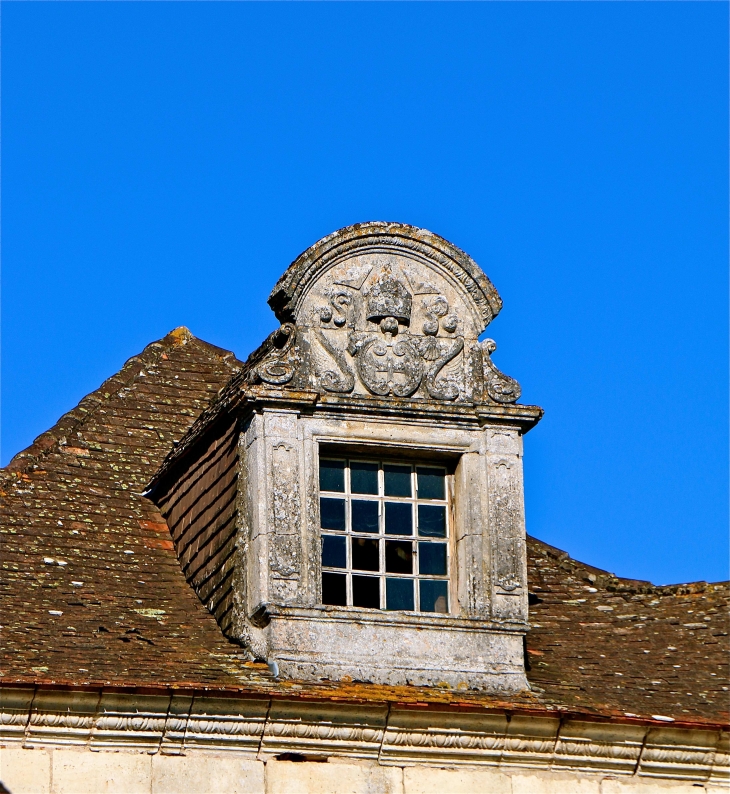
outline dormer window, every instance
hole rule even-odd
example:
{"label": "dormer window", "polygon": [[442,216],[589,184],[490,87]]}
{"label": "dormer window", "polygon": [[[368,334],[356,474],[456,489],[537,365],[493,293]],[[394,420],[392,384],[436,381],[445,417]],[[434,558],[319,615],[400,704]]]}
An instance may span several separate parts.
{"label": "dormer window", "polygon": [[249,648],[253,656],[275,663],[281,677],[312,680],[350,680],[518,691],[526,686],[523,641],[527,626],[526,560],[521,436],[541,418],[541,408],[517,405],[519,383],[499,371],[491,359],[497,344],[480,336],[501,307],[499,295],[478,266],[467,254],[431,232],[400,224],[368,223],[343,229],[313,245],[292,264],[273,290],[269,301],[281,323],[220,394],[166,464],[155,497],[172,529],[181,563],[200,598],[230,637]]}
{"label": "dormer window", "polygon": [[437,613],[449,613],[450,524],[449,497],[449,477],[446,467],[400,461],[322,457],[319,468],[322,565],[322,600],[325,605],[346,606],[394,611]]}

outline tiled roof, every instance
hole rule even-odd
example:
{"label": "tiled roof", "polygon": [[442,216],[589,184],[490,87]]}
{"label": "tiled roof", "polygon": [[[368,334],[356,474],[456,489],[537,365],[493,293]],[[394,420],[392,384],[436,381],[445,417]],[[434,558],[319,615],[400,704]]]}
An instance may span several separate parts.
{"label": "tiled roof", "polygon": [[214,397],[242,367],[234,355],[196,339],[183,328],[150,345],[0,472],[0,599],[0,684],[198,688],[351,700],[459,703],[493,708],[552,709],[625,719],[661,717],[685,723],[728,723],[728,584],[662,587],[621,579],[572,560],[567,554],[531,538],[527,544],[532,629],[527,638],[531,691],[504,702],[491,695],[443,690],[338,683],[306,684],[278,681],[236,645],[226,640],[183,576],[164,519],[142,493],[164,459]]}

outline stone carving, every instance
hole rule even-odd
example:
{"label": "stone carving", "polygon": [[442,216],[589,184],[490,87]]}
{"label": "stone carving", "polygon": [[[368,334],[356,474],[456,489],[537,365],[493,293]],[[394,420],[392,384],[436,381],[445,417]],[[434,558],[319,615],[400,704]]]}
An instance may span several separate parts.
{"label": "stone carving", "polygon": [[290,323],[283,323],[280,328],[271,335],[257,352],[261,353],[260,360],[254,362],[253,371],[254,376],[264,383],[275,385],[284,385],[292,379],[297,365],[300,359],[299,352],[295,344],[297,337],[296,326]]}
{"label": "stone carving", "polygon": [[355,358],[357,370],[361,380],[371,393],[380,396],[394,395],[398,397],[409,397],[419,388],[423,375],[423,366],[416,346],[408,337],[395,341],[394,336],[398,329],[397,321],[391,316],[380,321],[385,337],[384,341],[373,334],[352,334],[348,346],[348,352]]}
{"label": "stone carving", "polygon": [[491,339],[479,344],[478,337],[501,307],[499,296],[475,263],[467,255],[431,233],[398,224],[372,223],[341,230],[305,252],[284,275],[268,300],[283,324],[248,361],[246,380],[297,390],[309,390],[325,394],[420,399],[461,403],[514,403],[520,395],[519,383],[496,369],[489,355],[497,348]]}
{"label": "stone carving", "polygon": [[[392,330],[393,324],[389,321],[394,319],[408,325],[410,322],[412,306],[412,297],[405,286],[392,275],[390,267],[386,265],[382,270],[374,284],[365,292],[366,306],[366,318],[371,321],[381,323],[381,329],[385,333],[387,328]],[[382,327],[385,320],[386,326]],[[390,332],[397,333],[397,330]]]}
{"label": "stone carving", "polygon": [[[435,338],[442,326],[450,334],[456,330],[458,323],[457,315],[449,314],[449,303],[441,294],[431,301],[423,301],[426,319],[423,324],[424,337],[401,332],[401,326],[410,326],[413,304],[412,295],[403,282],[394,276],[390,266],[385,264],[379,272],[374,282],[365,293],[365,320],[378,325],[382,335],[365,331],[353,331],[349,335],[346,351],[354,360],[358,376],[368,391],[377,396],[411,397],[424,382],[429,397],[442,400],[455,400],[461,392],[455,377],[439,377],[442,369],[464,349],[463,337],[442,340]],[[320,382],[327,391],[346,393],[352,391],[355,385],[353,374],[342,351],[316,327],[315,335],[320,344],[337,364],[340,373],[327,370],[320,374]],[[340,323],[327,307],[318,311],[323,324],[332,321],[341,326],[345,324],[344,314]],[[337,294],[342,305],[353,306],[354,298],[341,291]]]}
{"label": "stone carving", "polygon": [[330,289],[326,293],[329,300],[329,304],[318,309],[319,318],[323,326],[333,323],[335,327],[342,327],[346,325],[352,328],[354,324],[353,311],[353,294],[350,290],[344,289]]}
{"label": "stone carving", "polygon": [[[383,765],[424,764],[445,765],[456,768],[498,764],[504,773],[524,773],[525,767],[627,776],[626,780],[648,780],[654,785],[672,786],[681,781],[690,784],[709,780],[721,789],[728,778],[726,735],[722,731],[675,728],[667,735],[651,725],[596,721],[559,720],[552,716],[522,716],[520,733],[509,735],[503,722],[489,714],[458,711],[411,710],[404,722],[403,712],[393,706],[379,719],[371,707],[348,703],[329,708],[323,720],[321,703],[306,704],[295,717],[276,713],[277,701],[265,696],[257,700],[235,697],[220,699],[195,696],[198,713],[173,714],[173,697],[153,698],[137,692],[119,696],[127,715],[121,720],[96,706],[88,717],[96,729],[89,747],[92,751],[146,750],[152,754],[169,752],[162,739],[173,731],[181,736],[182,748],[216,751],[217,757],[239,757],[240,752],[316,752],[352,759],[378,758]],[[72,691],[62,693],[68,700],[57,724],[55,714],[38,713],[39,723],[59,725],[57,734],[30,736],[30,702],[20,713],[23,730],[2,740],[17,753],[22,746],[53,749],[61,745],[82,744],[74,730],[79,716]],[[142,710],[141,719],[125,717]],[[14,693],[6,688],[4,694],[12,697]],[[60,738],[68,731],[68,740]]]}
{"label": "stone carving", "polygon": [[497,586],[504,591],[510,593],[521,587],[520,569],[522,557],[522,541],[519,528],[518,501],[515,497],[514,478],[510,463],[505,459],[497,461],[493,469],[492,506],[492,519],[497,539],[495,546],[495,581]]}
{"label": "stone carving", "polygon": [[331,370],[326,370],[320,374],[320,382],[325,391],[336,393],[348,393],[353,390],[355,383],[355,376],[347,361],[345,354],[331,342],[321,330],[315,327],[313,331],[317,339],[337,365],[339,372]]}
{"label": "stone carving", "polygon": [[491,355],[498,347],[493,339],[485,339],[481,345],[484,369],[484,384],[485,390],[490,398],[499,403],[514,403],[521,396],[521,387],[516,380],[502,373],[492,362]]}
{"label": "stone carving", "polygon": [[285,579],[298,577],[301,565],[299,526],[300,516],[300,503],[298,483],[298,468],[295,451],[287,443],[279,442],[273,445],[271,460],[272,484],[273,488],[271,504],[272,531],[269,559],[269,568],[275,576]]}
{"label": "stone carving", "polygon": [[454,377],[440,377],[441,370],[464,349],[464,339],[460,337],[444,342],[428,339],[422,341],[419,347],[424,360],[431,362],[427,367],[425,378],[425,384],[429,395],[434,399],[447,400],[454,400],[460,395],[460,389]]}

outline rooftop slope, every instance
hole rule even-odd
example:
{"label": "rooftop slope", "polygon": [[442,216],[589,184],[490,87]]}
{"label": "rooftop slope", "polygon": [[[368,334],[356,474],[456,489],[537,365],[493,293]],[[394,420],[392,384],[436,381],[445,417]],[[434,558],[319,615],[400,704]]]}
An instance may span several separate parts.
{"label": "rooftop slope", "polygon": [[2,628],[0,636],[0,669],[3,681],[24,680],[119,682],[165,681],[196,682],[235,681],[242,672],[249,676],[242,651],[223,638],[216,623],[182,577],[167,526],[152,503],[140,495],[167,453],[241,363],[231,354],[196,339],[182,327],[149,346],[14,459],[0,476],[0,508]]}
{"label": "rooftop slope", "polygon": [[231,354],[194,338],[186,329],[178,329],[144,350],[0,472],[0,592],[3,627],[0,631],[0,681],[6,684],[34,683],[91,686],[200,687],[342,699],[465,703],[502,708],[555,709],[622,718],[662,716],[681,722],[727,723],[728,586],[700,584],[664,587],[621,579],[572,560],[567,554],[531,538],[527,541],[532,630],[527,638],[531,691],[505,703],[487,695],[443,690],[328,683],[317,685],[275,681],[264,666],[250,662],[243,650],[228,642],[185,580],[163,518],[141,493],[165,458],[227,382],[240,371],[241,363]]}

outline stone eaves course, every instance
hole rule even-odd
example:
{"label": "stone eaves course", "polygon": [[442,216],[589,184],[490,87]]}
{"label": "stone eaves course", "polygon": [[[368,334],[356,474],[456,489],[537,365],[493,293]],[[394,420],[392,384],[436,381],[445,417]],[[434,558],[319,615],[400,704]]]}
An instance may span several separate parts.
{"label": "stone eaves course", "polygon": [[184,328],[149,346],[18,456],[0,474],[1,581],[0,682],[3,686],[66,687],[93,689],[222,691],[241,695],[380,703],[428,703],[534,713],[560,712],[596,719],[718,726],[728,723],[728,585],[699,583],[664,587],[623,579],[572,560],[567,554],[532,538],[527,542],[531,630],[527,638],[529,691],[505,701],[482,694],[432,688],[390,687],[352,683],[303,683],[279,681],[224,636],[183,576],[165,521],[143,492],[166,457],[223,387],[241,370],[241,363],[230,353],[196,339]]}

